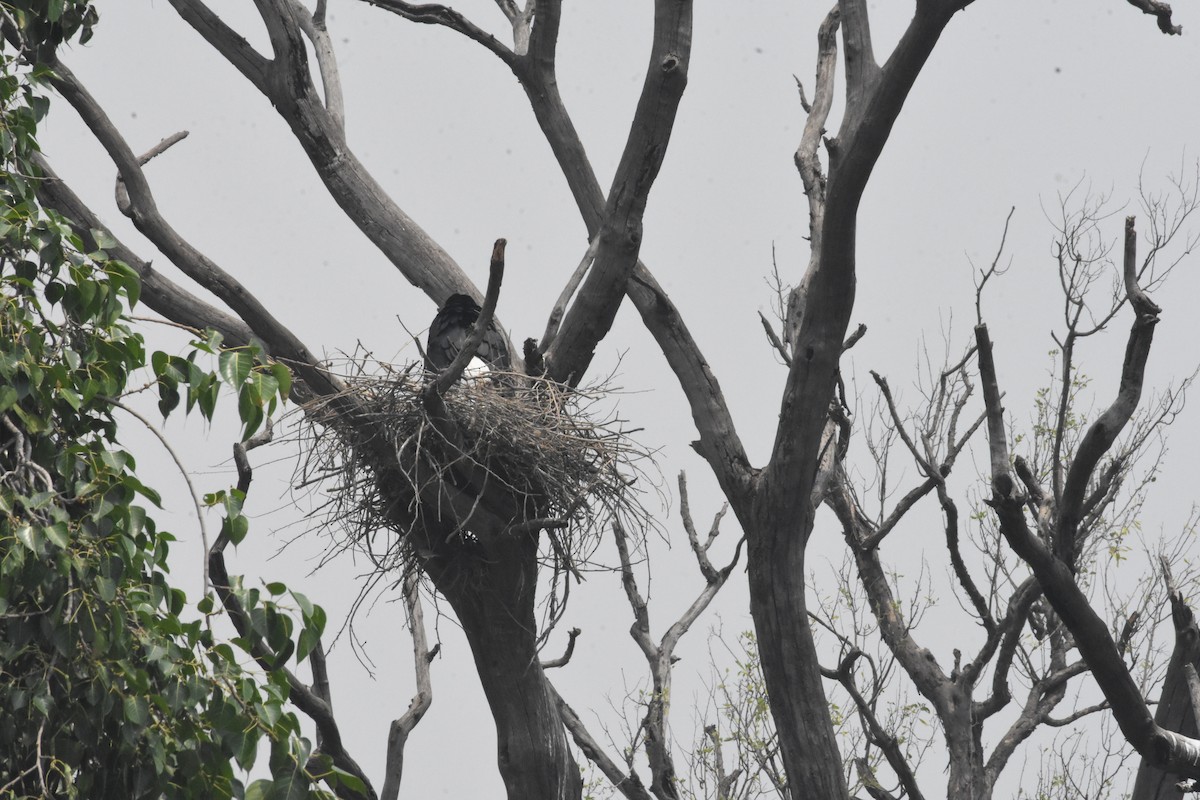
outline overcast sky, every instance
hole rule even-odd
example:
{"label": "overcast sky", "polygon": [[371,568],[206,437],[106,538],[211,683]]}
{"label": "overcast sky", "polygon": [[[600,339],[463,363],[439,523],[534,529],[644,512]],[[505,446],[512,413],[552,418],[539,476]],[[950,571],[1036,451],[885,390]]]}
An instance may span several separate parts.
{"label": "overcast sky", "polygon": [[[1007,251],[1012,267],[985,300],[1009,411],[1018,422],[1027,420],[1035,388],[1045,384],[1060,301],[1049,248],[1059,196],[1078,186],[1114,198],[1107,236],[1117,241],[1124,213],[1135,213],[1139,177],[1151,191],[1164,191],[1171,172],[1194,175],[1200,117],[1200,18],[1178,9],[1185,36],[1168,38],[1124,0],[979,0],[952,21],[907,103],[864,198],[859,227],[859,292],[853,320],[870,328],[846,367],[862,380],[869,368],[886,374],[910,401],[924,335],[937,359],[945,328],[959,354],[974,322],[972,266],[992,261],[1009,208],[1016,206]],[[406,282],[328,198],[303,153],[266,101],[177,17],[165,0],[106,3],[94,41],[63,55],[139,152],[181,128],[192,135],[147,170],[161,209],[179,231],[258,294],[314,351],[336,356],[361,344],[383,360],[407,361],[417,357],[399,320],[416,333],[427,326],[435,305]],[[756,313],[770,310],[772,253],[786,281],[797,281],[807,260],[807,209],[792,159],[804,120],[793,74],[810,86],[822,3],[698,2],[689,82],[664,166],[649,200],[641,258],[671,292],[726,391],[743,440],[756,462],[769,453],[783,375],[764,338]],[[499,312],[515,341],[540,334],[552,303],[586,247],[585,229],[518,84],[503,65],[480,47],[444,29],[415,25],[353,0],[332,0],[328,19],[344,81],[348,143],[388,191],[482,286],[493,239],[508,238],[508,268]],[[565,3],[559,54],[560,86],[603,185],[620,155],[649,54],[651,2]],[[499,796],[491,723],[463,639],[442,619],[443,656],[433,664],[434,706],[409,743],[404,789],[413,796]],[[696,514],[702,525],[722,502],[703,462],[687,447],[695,435],[681,394],[635,314],[626,308],[600,351],[595,371],[617,370],[620,413],[659,456],[664,489],[673,497],[676,472],[688,469]],[[282,495],[295,449],[283,444],[258,459],[280,461],[256,483],[247,507],[260,517],[230,569],[287,581],[343,620],[360,570],[348,557],[310,575],[323,540]],[[402,609],[387,595],[360,624],[375,669],[371,678],[342,638],[334,654],[334,699],[353,753],[373,776],[380,776],[388,723],[406,708],[413,688]],[[627,630],[630,618],[614,574],[591,575],[564,625],[584,628],[573,663],[552,677],[569,702],[607,718],[644,673]],[[156,268],[173,272],[120,218],[112,202],[113,166],[60,101],[43,130],[43,148],[57,169]],[[1197,268],[1187,262],[1154,299],[1163,307],[1149,378],[1160,387],[1191,372],[1200,361]],[[1172,431],[1172,449],[1142,523],[1147,532],[1178,532],[1193,500],[1198,418],[1189,411]],[[659,634],[701,588],[671,502],[663,531],[675,549],[654,545],[653,617]],[[688,746],[698,729],[691,707],[707,676],[709,614],[684,641],[674,708],[676,738]],[[231,428],[170,421],[205,491],[226,486]],[[1107,342],[1088,343],[1081,354],[1100,404],[1111,398],[1128,314]],[[885,2],[872,7],[877,56],[884,58],[911,14],[911,3]],[[743,577],[738,571],[718,605],[726,634],[750,628]],[[198,575],[200,548],[184,498],[178,496],[179,576]],[[212,7],[260,48],[266,39],[249,0],[225,0]],[[503,39],[508,26],[492,1],[470,0],[455,6]],[[826,523],[815,537],[814,563],[840,557],[835,530]],[[163,464],[149,476],[164,491],[179,483],[160,454],[146,453],[141,464]],[[893,545],[909,554],[922,552],[922,530],[913,528]],[[946,574],[936,537],[931,535],[930,570],[939,581]],[[935,754],[925,791],[937,795],[943,761]],[[944,662],[955,639],[929,639]],[[303,533],[293,547],[270,561],[283,542]],[[726,553],[738,534],[730,519]]]}

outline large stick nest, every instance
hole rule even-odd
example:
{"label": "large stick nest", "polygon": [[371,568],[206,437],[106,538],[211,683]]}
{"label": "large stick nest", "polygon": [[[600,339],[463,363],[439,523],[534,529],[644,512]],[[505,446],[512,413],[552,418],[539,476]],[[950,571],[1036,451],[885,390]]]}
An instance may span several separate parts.
{"label": "large stick nest", "polygon": [[[339,417],[337,398],[323,398],[304,407],[312,439],[308,457],[302,467],[302,480],[326,479],[329,490],[328,514],[350,535],[337,546],[365,551],[379,569],[408,567],[426,541],[422,520],[436,519],[441,526],[449,520],[456,536],[467,538],[549,531],[556,567],[574,569],[588,561],[598,539],[599,528],[617,514],[634,530],[643,530],[649,517],[641,505],[642,490],[636,484],[650,455],[630,439],[619,418],[600,411],[612,389],[604,385],[582,389],[566,387],[541,378],[492,371],[483,377],[463,377],[442,396],[445,418],[433,415],[423,397],[428,376],[416,363],[403,368],[354,361],[352,374],[343,378],[349,395],[370,421],[373,438],[387,442],[386,448],[364,446],[361,424],[354,428]],[[475,499],[468,514],[441,501],[449,492]],[[379,463],[381,451],[386,453],[388,463]],[[379,536],[388,530],[399,536]],[[485,506],[487,515],[474,513]]]}

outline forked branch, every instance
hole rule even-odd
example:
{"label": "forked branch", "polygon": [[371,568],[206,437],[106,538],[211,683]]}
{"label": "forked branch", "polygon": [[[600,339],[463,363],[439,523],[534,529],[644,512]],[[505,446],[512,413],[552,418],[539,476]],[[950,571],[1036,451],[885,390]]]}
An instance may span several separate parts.
{"label": "forked branch", "polygon": [[403,769],[404,750],[409,736],[431,706],[432,692],[430,664],[441,646],[428,647],[419,588],[419,573],[411,570],[404,580],[404,600],[408,613],[409,625],[413,643],[413,654],[417,691],[403,715],[392,722],[389,731],[384,782],[380,800],[394,800],[398,798]]}

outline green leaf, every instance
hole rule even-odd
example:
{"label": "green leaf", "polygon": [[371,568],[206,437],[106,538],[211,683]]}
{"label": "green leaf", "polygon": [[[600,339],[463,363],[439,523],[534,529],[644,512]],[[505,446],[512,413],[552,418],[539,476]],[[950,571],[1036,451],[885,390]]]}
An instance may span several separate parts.
{"label": "green leaf", "polygon": [[139,274],[128,265],[118,260],[110,260],[107,265],[111,281],[120,288],[124,288],[128,301],[130,311],[139,303],[141,288],[141,282]]}
{"label": "green leaf", "polygon": [[124,703],[124,715],[126,720],[140,727],[145,727],[149,720],[149,713],[145,698],[139,695],[126,696]]}
{"label": "green leaf", "polygon": [[96,580],[97,591],[103,601],[111,603],[116,598],[116,583],[110,578],[99,576]]}
{"label": "green leaf", "polygon": [[27,524],[18,527],[15,534],[17,539],[29,550],[37,555],[42,555],[42,536],[41,532]]}
{"label": "green leaf", "polygon": [[170,355],[162,351],[154,351],[151,357],[151,363],[154,374],[157,376],[163,375],[170,360]]}
{"label": "green leaf", "polygon": [[245,350],[224,350],[219,357],[219,371],[222,377],[229,386],[236,391],[240,390],[250,373],[253,363],[252,358]]}
{"label": "green leaf", "polygon": [[279,397],[286,401],[290,393],[292,382],[292,377],[291,372],[287,366],[279,362],[273,362],[270,367],[273,375],[278,384]]}
{"label": "green leaf", "polygon": [[68,526],[63,522],[57,522],[42,529],[46,538],[60,548],[65,549],[68,547],[70,538]]}
{"label": "green leaf", "polygon": [[106,230],[94,228],[90,230],[91,236],[96,243],[96,247],[103,250],[107,250],[116,247],[118,243]]}
{"label": "green leaf", "polygon": [[304,594],[294,591],[290,593],[299,606],[305,619],[311,618],[313,614],[314,608],[313,604]]}
{"label": "green leaf", "polygon": [[335,766],[331,766],[330,770],[339,785],[351,791],[349,792],[366,795],[366,786],[360,778]]}
{"label": "green leaf", "polygon": [[160,378],[158,386],[160,398],[158,404],[159,411],[165,419],[179,404],[181,398],[177,386],[177,382],[169,376],[164,375]]}
{"label": "green leaf", "polygon": [[266,779],[259,779],[250,784],[246,789],[245,794],[245,800],[274,800],[273,787],[272,782]]}
{"label": "green leaf", "polygon": [[252,394],[249,390],[253,387],[249,386],[244,387],[243,395],[239,397],[239,413],[245,425],[242,436],[242,441],[248,440],[257,431],[264,418],[263,407],[254,403],[252,399],[246,399]]}
{"label": "green leaf", "polygon": [[321,606],[315,605],[308,621],[311,627],[320,634],[324,631],[327,619],[326,613]]}
{"label": "green leaf", "polygon": [[45,296],[48,303],[54,305],[61,301],[65,294],[65,285],[59,281],[49,281],[45,288]]}
{"label": "green leaf", "polygon": [[211,421],[215,410],[215,406],[219,396],[219,383],[212,381],[199,395],[198,402],[201,412],[205,419]]}
{"label": "green leaf", "polygon": [[67,387],[59,387],[58,392],[59,396],[71,406],[73,410],[78,411],[82,408],[82,401],[79,395],[73,390]]}
{"label": "green leaf", "polygon": [[273,375],[258,371],[252,372],[252,382],[257,394],[256,402],[262,406],[267,399],[274,399],[279,390],[279,386],[278,382]]}
{"label": "green leaf", "polygon": [[317,645],[320,639],[320,635],[311,628],[304,628],[300,633],[298,638],[296,658],[298,663],[302,663]]}
{"label": "green leaf", "polygon": [[271,772],[273,779],[269,796],[270,800],[306,800],[308,795],[308,783],[293,755],[287,752],[285,743],[278,742],[273,744],[270,762]]}
{"label": "green leaf", "polygon": [[231,518],[226,517],[222,527],[223,531],[234,545],[240,544],[245,538],[248,533],[249,527],[249,519],[239,514]]}

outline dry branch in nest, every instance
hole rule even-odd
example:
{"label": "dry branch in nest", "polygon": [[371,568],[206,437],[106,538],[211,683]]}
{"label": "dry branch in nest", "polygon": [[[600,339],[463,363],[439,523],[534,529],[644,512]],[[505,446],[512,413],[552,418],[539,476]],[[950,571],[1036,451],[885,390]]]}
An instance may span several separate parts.
{"label": "dry branch in nest", "polygon": [[[603,525],[615,514],[630,523],[630,530],[643,530],[650,517],[640,505],[641,491],[635,484],[649,455],[628,438],[620,419],[598,413],[600,402],[611,390],[607,385],[571,389],[542,378],[494,371],[479,377],[465,377],[447,389],[435,413],[425,399],[428,376],[417,363],[401,368],[358,360],[344,382],[363,414],[355,426],[339,417],[334,397],[314,402],[304,408],[311,444],[300,476],[303,481],[325,480],[330,487],[329,516],[346,533],[336,547],[364,551],[379,570],[404,569],[433,555],[439,545],[548,531],[556,568],[573,570],[589,560]],[[371,442],[363,439],[364,420],[373,432]]]}

